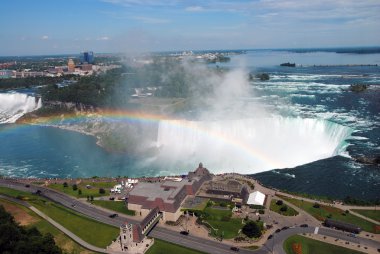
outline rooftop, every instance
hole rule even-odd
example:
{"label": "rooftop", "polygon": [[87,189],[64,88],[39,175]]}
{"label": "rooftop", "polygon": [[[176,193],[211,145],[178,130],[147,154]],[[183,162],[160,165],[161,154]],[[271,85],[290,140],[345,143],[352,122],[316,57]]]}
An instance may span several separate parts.
{"label": "rooftop", "polygon": [[147,201],[153,201],[157,198],[161,198],[167,203],[173,203],[177,194],[181,191],[182,187],[188,184],[192,184],[186,178],[181,181],[173,181],[167,180],[163,182],[151,183],[139,182],[130,193],[130,195],[141,196],[147,197]]}

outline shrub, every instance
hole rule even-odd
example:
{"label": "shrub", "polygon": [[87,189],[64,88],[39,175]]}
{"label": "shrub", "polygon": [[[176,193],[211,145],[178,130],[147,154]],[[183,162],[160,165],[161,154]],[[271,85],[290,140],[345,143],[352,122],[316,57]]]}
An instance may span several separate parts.
{"label": "shrub", "polygon": [[314,203],[313,207],[316,208],[320,208],[320,204],[316,203]]}
{"label": "shrub", "polygon": [[82,195],[82,190],[80,188],[78,191],[78,195]]}
{"label": "shrub", "polygon": [[238,242],[246,240],[245,239],[245,237],[239,236],[235,237],[234,240]]}
{"label": "shrub", "polygon": [[66,187],[64,188],[68,187],[68,183],[66,182],[64,182],[63,185],[63,187]]}
{"label": "shrub", "polygon": [[277,200],[276,204],[279,206],[283,205],[283,201],[281,200]]}
{"label": "shrub", "polygon": [[247,236],[251,238],[253,237],[257,238],[261,236],[261,231],[260,227],[255,223],[256,222],[250,221],[242,228],[242,232]]}
{"label": "shrub", "polygon": [[106,193],[105,189],[101,188],[99,190],[99,194],[105,194]]}
{"label": "shrub", "polygon": [[260,213],[258,214],[265,214],[265,210],[261,209],[257,211]]}
{"label": "shrub", "polygon": [[72,187],[72,188],[75,192],[78,188],[76,184],[75,183]]}
{"label": "shrub", "polygon": [[285,205],[281,207],[280,210],[280,211],[285,212],[288,210],[288,207]]}

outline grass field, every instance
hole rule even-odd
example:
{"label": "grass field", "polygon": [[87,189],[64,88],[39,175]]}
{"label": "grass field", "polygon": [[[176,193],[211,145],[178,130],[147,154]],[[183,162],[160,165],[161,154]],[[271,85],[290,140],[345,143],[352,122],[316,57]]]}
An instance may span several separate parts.
{"label": "grass field", "polygon": [[127,209],[126,204],[124,201],[113,201],[97,200],[92,201],[92,202],[94,205],[103,207],[116,212],[121,213],[128,215],[134,216],[135,215],[135,211]]}
{"label": "grass field", "polygon": [[332,219],[349,223],[354,224],[360,227],[365,231],[373,233],[380,233],[378,229],[375,224],[363,219],[353,215],[349,213],[347,214],[343,210],[330,206],[320,205],[320,208],[314,208],[313,203],[296,199],[289,198],[281,195],[281,198],[299,207],[307,212],[320,221],[324,221],[328,216]]}
{"label": "grass field", "polygon": [[[113,186],[117,184],[117,182],[98,182],[84,181],[79,184],[76,185],[78,189],[74,191],[72,185],[69,184],[67,187],[64,187],[63,184],[50,184],[48,187],[64,193],[74,197],[81,198],[85,198],[88,196],[99,197],[103,196],[107,196],[110,194],[109,189],[113,187]],[[99,191],[100,187],[101,188],[105,189],[105,194],[100,194]],[[90,185],[92,187],[90,189],[86,188],[87,185]],[[82,192],[83,193],[79,195],[79,188]]]}
{"label": "grass field", "polygon": [[58,222],[67,229],[71,231],[85,241],[95,246],[104,248],[108,245],[117,237],[119,233],[119,229],[96,221],[89,218],[83,216],[71,210],[65,208],[60,205],[47,201],[36,200],[31,202],[36,208],[43,212],[54,220]]}
{"label": "grass field", "polygon": [[36,227],[40,232],[44,234],[48,233],[52,234],[56,243],[61,249],[67,253],[78,254],[89,254],[94,253],[82,247],[53,226],[45,220],[41,218],[32,211],[25,207],[9,201],[0,199],[0,204],[4,206],[9,213],[11,213],[17,222],[26,227]]}
{"label": "grass field", "polygon": [[281,211],[280,209],[286,204],[281,205],[277,205],[276,202],[279,200],[275,199],[272,199],[271,202],[270,206],[270,210],[285,216],[294,216],[298,215],[298,212],[291,207],[289,206],[287,206],[287,210],[285,211]]}
{"label": "grass field", "polygon": [[205,220],[206,221],[214,228],[219,229],[217,230],[212,230],[212,235],[221,237],[222,233],[224,238],[229,239],[234,237],[238,235],[239,230],[243,227],[242,220],[240,219],[235,218],[231,218],[232,214],[232,211],[228,209],[229,210],[224,210],[216,209],[211,207],[207,207],[204,211],[208,215]]}
{"label": "grass field", "polygon": [[296,254],[298,253],[293,250],[293,244],[301,244],[302,254],[320,254],[324,253],[333,254],[363,254],[363,252],[360,252],[353,250],[330,244],[315,240],[311,239],[298,235],[294,235],[285,240],[283,245],[284,249],[287,254]]}
{"label": "grass field", "polygon": [[203,252],[201,252],[191,249],[187,248],[161,240],[155,239],[155,243],[154,244],[146,253],[147,254],[173,254],[177,253],[182,254],[203,254]]}
{"label": "grass field", "polygon": [[3,194],[11,197],[18,198],[24,200],[28,200],[37,198],[37,196],[30,193],[16,190],[4,187],[0,187],[0,194]]}
{"label": "grass field", "polygon": [[357,209],[353,209],[353,211],[358,213],[362,215],[372,219],[380,222],[380,210],[367,210]]}
{"label": "grass field", "polygon": [[29,200],[29,203],[72,232],[85,241],[95,246],[104,248],[112,242],[119,234],[119,229],[96,221],[79,214],[62,206],[35,195],[28,193],[5,188],[0,188],[0,193],[6,194],[13,197],[22,196]]}

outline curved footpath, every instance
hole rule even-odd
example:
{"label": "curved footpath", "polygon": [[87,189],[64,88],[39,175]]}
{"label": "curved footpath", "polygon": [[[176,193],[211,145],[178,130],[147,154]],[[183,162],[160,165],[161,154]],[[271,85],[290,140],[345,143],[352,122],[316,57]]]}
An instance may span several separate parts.
{"label": "curved footpath", "polygon": [[[35,193],[37,191],[41,191],[40,195],[45,197],[66,207],[74,210],[100,222],[118,227],[127,221],[132,223],[138,221],[127,216],[121,215],[115,218],[109,218],[109,212],[91,205],[81,202],[74,198],[67,195],[51,189],[43,187],[31,185],[27,188],[21,183],[11,179],[0,179],[0,186],[6,187],[23,191]],[[190,248],[212,254],[237,253],[230,250],[231,246],[220,242],[193,236],[192,235],[184,236],[175,231],[170,230],[162,227],[156,226],[149,234],[149,236]],[[273,238],[266,241],[263,247],[257,250],[240,249],[239,253],[255,253],[259,254],[270,253],[275,253],[284,254],[283,243],[286,239],[292,235],[306,233],[313,233],[316,228],[312,227],[305,228],[293,227],[275,234]],[[318,234],[332,237],[359,244],[365,245],[376,249],[380,248],[380,243],[373,240],[360,237],[356,238],[349,237],[343,232],[324,228],[320,228]],[[62,230],[66,234],[71,237],[69,234]]]}
{"label": "curved footpath", "polygon": [[100,248],[90,244],[86,242],[70,231],[68,230],[60,224],[52,219],[42,212],[28,203],[17,199],[8,197],[6,196],[0,195],[0,198],[8,200],[19,204],[24,206],[28,208],[44,219],[46,220],[54,226],[72,239],[79,244],[89,250],[101,253],[111,253],[104,249]]}

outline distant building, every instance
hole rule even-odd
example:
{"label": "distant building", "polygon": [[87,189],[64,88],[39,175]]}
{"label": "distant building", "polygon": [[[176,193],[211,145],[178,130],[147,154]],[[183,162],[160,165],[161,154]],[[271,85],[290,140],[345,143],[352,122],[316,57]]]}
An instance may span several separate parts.
{"label": "distant building", "polygon": [[11,70],[0,70],[0,79],[9,78],[11,78],[13,74],[13,71]]}
{"label": "distant building", "polygon": [[80,57],[80,61],[83,65],[83,63],[93,64],[94,62],[94,53],[91,51],[84,51],[86,52],[81,52]]}
{"label": "distant building", "polygon": [[246,186],[238,181],[233,179],[227,179],[229,180],[211,181],[210,183],[206,188],[206,197],[208,194],[210,198],[221,200],[228,200],[237,199],[241,200],[242,203],[246,203],[247,199],[248,199],[249,193],[247,186]]}
{"label": "distant building", "polygon": [[68,68],[68,72],[74,72],[75,70],[75,64],[73,60],[74,59],[69,59],[68,62],[67,66]]}
{"label": "distant building", "polygon": [[85,64],[81,64],[80,67],[82,71],[92,71],[92,64],[83,63]]}
{"label": "distant building", "polygon": [[158,207],[164,221],[177,221],[182,213],[180,207],[187,195],[194,195],[205,181],[211,180],[212,177],[208,170],[201,165],[193,172],[189,172],[188,176],[180,181],[166,180],[162,182],[154,183],[138,183],[129,194],[128,199],[128,209],[133,210],[145,217],[151,210]]}

